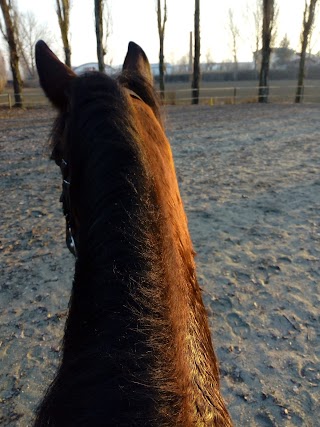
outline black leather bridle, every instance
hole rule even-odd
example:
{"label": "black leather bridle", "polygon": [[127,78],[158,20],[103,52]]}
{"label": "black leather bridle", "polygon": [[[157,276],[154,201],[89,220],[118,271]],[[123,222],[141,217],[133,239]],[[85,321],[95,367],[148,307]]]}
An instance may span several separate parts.
{"label": "black leather bridle", "polygon": [[63,180],[62,183],[62,192],[60,198],[60,202],[62,203],[64,216],[66,221],[66,244],[70,252],[77,258],[77,250],[74,235],[75,228],[73,218],[71,212],[70,189],[70,178],[68,164],[63,158],[60,164],[60,168]]}

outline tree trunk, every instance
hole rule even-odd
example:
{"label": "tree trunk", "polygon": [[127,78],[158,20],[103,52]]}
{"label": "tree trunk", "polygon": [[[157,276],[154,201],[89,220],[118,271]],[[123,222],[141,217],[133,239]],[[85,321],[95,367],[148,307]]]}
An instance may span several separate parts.
{"label": "tree trunk", "polygon": [[259,103],[268,103],[269,87],[269,77],[270,61],[271,47],[272,33],[274,22],[275,13],[274,12],[274,0],[263,0],[263,18],[262,41],[262,54],[260,74],[259,83]]}
{"label": "tree trunk", "polygon": [[238,40],[240,32],[234,21],[233,9],[229,8],[229,22],[230,30],[232,38],[232,43],[233,63],[234,67],[233,68],[233,79],[235,82],[238,78],[238,54],[237,56],[238,48]]}
{"label": "tree trunk", "polygon": [[269,61],[270,59],[271,49],[263,49],[262,52],[262,56],[260,73],[259,80],[259,102],[262,103],[267,103],[268,101],[269,89],[269,70],[270,66]]}
{"label": "tree trunk", "polygon": [[69,42],[69,27],[70,5],[70,0],[56,0],[57,12],[60,30],[64,49],[65,57],[65,64],[69,67],[71,67],[71,50]]}
{"label": "tree trunk", "polygon": [[192,104],[198,104],[199,102],[200,75],[200,0],[195,0],[195,5],[194,28],[195,36],[194,47],[194,59],[192,87]]}
{"label": "tree trunk", "polygon": [[103,37],[103,0],[95,0],[95,27],[96,31],[97,49],[97,55],[99,67],[99,71],[101,72],[105,72],[104,56]]}
{"label": "tree trunk", "polygon": [[159,76],[160,96],[163,101],[165,94],[165,79],[164,50],[164,40],[165,28],[165,24],[167,20],[167,5],[166,0],[164,2],[164,15],[162,20],[161,5],[161,1],[157,0],[157,11],[158,29],[160,46],[159,51]]}
{"label": "tree trunk", "polygon": [[163,99],[164,97],[165,88],[164,73],[164,36],[160,37],[160,41],[159,58],[159,82],[161,98]]}
{"label": "tree trunk", "polygon": [[5,63],[3,56],[0,50],[0,94],[2,93],[5,86],[7,82],[7,75]]}
{"label": "tree trunk", "polygon": [[6,0],[0,0],[0,4],[3,14],[6,31],[5,38],[9,46],[10,62],[11,72],[12,70],[14,92],[15,104],[16,107],[22,107],[22,81],[19,66],[18,46],[16,30],[18,24],[14,22],[9,12],[12,11],[12,5],[8,4]]}
{"label": "tree trunk", "polygon": [[306,53],[308,45],[310,41],[311,34],[315,16],[315,11],[317,3],[317,0],[310,0],[309,6],[305,1],[305,6],[303,18],[303,27],[301,37],[301,50],[299,66],[298,79],[296,93],[295,102],[298,103],[302,102],[303,98],[303,87],[305,75],[305,65]]}
{"label": "tree trunk", "polygon": [[[189,59],[188,72],[190,75],[190,76],[192,75],[193,63],[193,33],[191,30],[189,40]],[[189,81],[191,81],[191,78],[189,78]]]}
{"label": "tree trunk", "polygon": [[254,24],[255,30],[255,50],[253,55],[254,59],[254,69],[256,76],[257,80],[259,79],[259,75],[258,64],[260,58],[259,51],[260,44],[261,38],[262,13],[262,9],[261,6],[260,1],[256,3],[256,8],[254,12],[253,13]]}

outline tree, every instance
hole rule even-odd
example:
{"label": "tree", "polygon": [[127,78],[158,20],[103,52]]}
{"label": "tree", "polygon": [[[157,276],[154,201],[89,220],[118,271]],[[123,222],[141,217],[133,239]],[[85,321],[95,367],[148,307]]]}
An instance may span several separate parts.
{"label": "tree", "polygon": [[60,30],[63,44],[65,56],[65,64],[69,67],[71,67],[71,50],[69,40],[69,32],[70,16],[71,0],[56,0],[56,13],[57,13]]}
{"label": "tree", "polygon": [[262,31],[261,26],[262,28],[262,13],[261,0],[260,0],[256,2],[256,7],[253,13],[254,24],[255,34],[255,43],[253,55],[254,63],[254,68],[258,75],[258,65],[260,57],[261,35]]}
{"label": "tree", "polygon": [[100,73],[105,71],[105,67],[104,60],[105,52],[103,46],[103,0],[95,0],[94,5],[95,3],[95,26],[96,30],[97,50],[97,55]]}
{"label": "tree", "polygon": [[162,16],[161,0],[157,0],[157,13],[158,29],[160,46],[159,49],[159,79],[160,93],[162,100],[164,97],[164,92],[165,88],[164,77],[165,68],[164,59],[164,42],[165,26],[167,19],[167,4],[166,0],[164,0],[163,15],[163,19]]}
{"label": "tree", "polygon": [[[99,67],[99,71],[104,72],[105,70],[105,61],[104,59],[107,53],[108,39],[110,35],[110,24],[111,20],[110,11],[106,0],[95,0],[95,26],[96,30],[97,50],[97,54]],[[106,16],[104,19],[104,11],[106,9]]]}
{"label": "tree", "polygon": [[195,0],[195,4],[194,27],[194,56],[192,88],[192,104],[198,104],[199,102],[200,75],[200,0]]}
{"label": "tree", "polygon": [[283,65],[287,65],[290,60],[294,54],[294,50],[290,48],[290,42],[286,33],[284,37],[280,43],[279,48],[276,49],[277,59],[277,64],[281,66]]}
{"label": "tree", "polygon": [[310,0],[308,5],[307,0],[305,0],[305,5],[303,17],[303,23],[301,37],[301,49],[299,66],[298,79],[295,101],[296,103],[300,103],[302,101],[303,91],[303,86],[305,74],[305,63],[307,48],[310,42],[313,27],[317,4],[317,0]]}
{"label": "tree", "polygon": [[32,12],[28,11],[28,12],[24,14],[20,14],[19,24],[18,22],[20,38],[19,39],[19,54],[22,60],[22,62],[27,78],[33,79],[37,76],[35,61],[35,46],[37,41],[41,39],[52,45],[52,40],[53,38],[49,29],[45,25],[39,24],[35,16]]}
{"label": "tree", "polygon": [[232,50],[234,66],[234,80],[237,80],[238,72],[238,60],[237,56],[238,46],[238,39],[240,34],[239,29],[236,25],[234,21],[234,17],[233,12],[231,8],[230,7],[228,12],[229,18],[229,25],[232,41]]}
{"label": "tree", "polygon": [[4,24],[3,26],[1,23],[0,28],[4,38],[8,44],[10,61],[10,65],[12,73],[13,81],[15,104],[16,107],[22,107],[22,81],[19,66],[19,59],[18,50],[19,44],[18,40],[19,40],[17,20],[17,10],[14,8],[13,1],[9,0],[0,0],[0,4],[3,16]]}
{"label": "tree", "polygon": [[261,64],[259,82],[259,102],[264,103],[268,103],[269,85],[269,73],[270,63],[271,47],[274,33],[275,29],[276,15],[277,15],[276,11],[275,0],[263,0],[262,5],[263,15],[262,36],[262,41]]}
{"label": "tree", "polygon": [[7,73],[4,59],[2,54],[0,51],[0,92],[1,94],[7,82]]}
{"label": "tree", "polygon": [[215,64],[213,59],[211,50],[209,48],[206,53],[206,63],[205,67],[206,71],[212,71],[213,67]]}
{"label": "tree", "polygon": [[189,71],[189,56],[187,55],[183,55],[177,62],[177,71],[180,73],[188,73]]}

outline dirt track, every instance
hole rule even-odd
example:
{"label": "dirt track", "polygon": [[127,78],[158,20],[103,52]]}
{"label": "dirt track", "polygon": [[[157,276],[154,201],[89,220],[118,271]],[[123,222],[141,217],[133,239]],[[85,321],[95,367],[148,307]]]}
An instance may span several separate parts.
{"label": "dirt track", "polygon": [[[318,426],[320,417],[320,299],[319,295],[320,239],[320,107],[316,105],[261,105],[231,106],[216,107],[169,107],[167,115],[167,130],[172,143],[180,185],[197,256],[198,273],[209,312],[214,343],[220,362],[224,394],[236,426],[264,427],[279,426]],[[1,206],[0,229],[0,425],[5,426],[30,426],[34,408],[56,369],[72,278],[73,260],[64,245],[64,223],[59,202],[60,182],[59,169],[48,160],[47,141],[53,114],[50,110],[32,110],[21,112],[0,111],[0,202]]]}

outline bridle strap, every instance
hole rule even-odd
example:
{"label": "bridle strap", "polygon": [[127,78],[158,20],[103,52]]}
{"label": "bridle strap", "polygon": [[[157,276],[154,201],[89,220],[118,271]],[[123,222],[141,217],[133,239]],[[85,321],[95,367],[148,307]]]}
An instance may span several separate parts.
{"label": "bridle strap", "polygon": [[132,97],[139,100],[143,102],[142,98],[138,95],[132,90],[128,88],[126,88],[127,93]]}
{"label": "bridle strap", "polygon": [[60,199],[63,205],[63,212],[65,217],[66,225],[66,243],[69,250],[77,259],[77,250],[75,241],[73,233],[73,221],[71,213],[70,187],[70,180],[69,176],[68,163],[62,158],[60,165],[60,167],[63,179],[62,186],[62,193]]}

